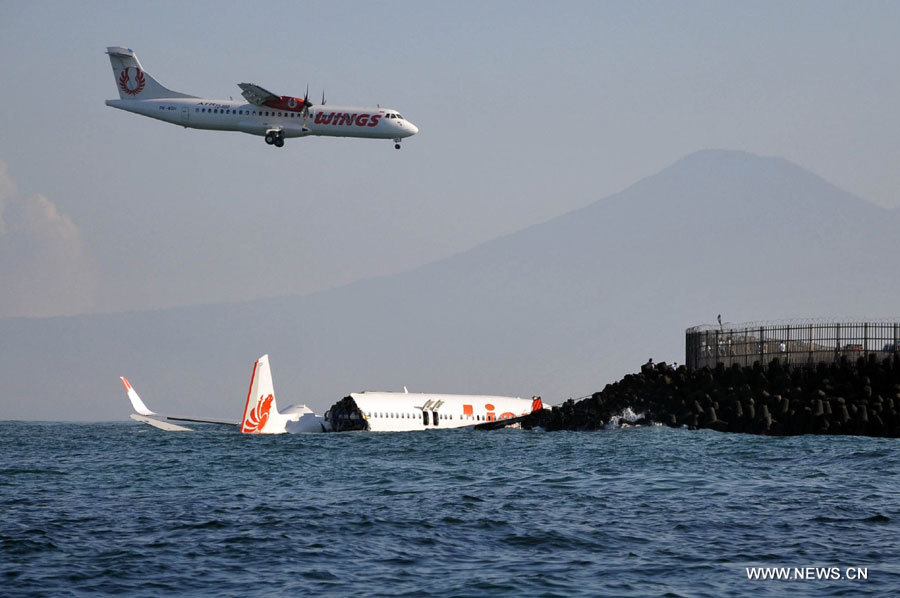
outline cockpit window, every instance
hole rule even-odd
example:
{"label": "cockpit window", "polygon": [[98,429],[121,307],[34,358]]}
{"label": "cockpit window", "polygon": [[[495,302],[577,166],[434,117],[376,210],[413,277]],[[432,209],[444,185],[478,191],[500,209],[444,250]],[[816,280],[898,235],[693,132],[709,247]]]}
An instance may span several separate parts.
{"label": "cockpit window", "polygon": [[403,119],[402,115],[398,114],[396,114],[396,118],[401,119]]}

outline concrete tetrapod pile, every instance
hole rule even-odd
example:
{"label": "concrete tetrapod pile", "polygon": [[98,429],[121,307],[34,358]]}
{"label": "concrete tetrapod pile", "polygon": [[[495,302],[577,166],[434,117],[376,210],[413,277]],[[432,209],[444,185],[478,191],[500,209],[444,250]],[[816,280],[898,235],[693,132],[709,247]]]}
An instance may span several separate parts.
{"label": "concrete tetrapod pile", "polygon": [[852,362],[844,359],[836,363],[821,363],[814,367],[783,366],[776,358],[766,368],[758,363],[748,367],[720,365],[689,372],[684,366],[674,369],[664,363],[642,366],[640,373],[630,374],[589,397],[577,402],[571,399],[552,409],[536,412],[521,422],[524,428],[542,427],[547,430],[593,430],[602,428],[628,408],[640,416],[636,424],[658,423],[674,427],[708,428],[720,431],[770,435],[841,434],[892,437],[900,437],[900,358],[898,354],[879,360],[875,353]]}

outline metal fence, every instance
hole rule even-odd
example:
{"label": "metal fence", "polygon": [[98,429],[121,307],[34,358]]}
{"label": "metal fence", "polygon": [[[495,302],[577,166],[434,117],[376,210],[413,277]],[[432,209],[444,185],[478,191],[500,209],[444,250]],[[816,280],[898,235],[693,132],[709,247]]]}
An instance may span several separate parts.
{"label": "metal fence", "polygon": [[900,351],[900,321],[831,321],[809,320],[784,322],[762,322],[697,326],[686,330],[686,365],[690,371],[719,364],[749,366],[758,361],[765,366],[777,357],[783,363],[812,367],[821,362],[834,362],[846,356],[850,361],[873,353],[879,358],[890,357]]}

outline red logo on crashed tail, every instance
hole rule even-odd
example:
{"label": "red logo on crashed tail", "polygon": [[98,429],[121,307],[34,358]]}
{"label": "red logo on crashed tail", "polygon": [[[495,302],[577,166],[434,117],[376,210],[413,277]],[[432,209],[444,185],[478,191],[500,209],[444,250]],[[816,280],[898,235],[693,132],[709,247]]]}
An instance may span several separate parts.
{"label": "red logo on crashed tail", "polygon": [[[122,72],[119,78],[119,85],[121,90],[128,95],[137,95],[144,89],[146,81],[143,72],[136,67],[126,67]],[[129,68],[134,68],[135,74],[133,81],[129,75]]]}
{"label": "red logo on crashed tail", "polygon": [[270,411],[274,397],[270,393],[267,397],[260,396],[256,406],[247,414],[242,426],[241,432],[246,433],[261,433],[265,426],[269,417]]}

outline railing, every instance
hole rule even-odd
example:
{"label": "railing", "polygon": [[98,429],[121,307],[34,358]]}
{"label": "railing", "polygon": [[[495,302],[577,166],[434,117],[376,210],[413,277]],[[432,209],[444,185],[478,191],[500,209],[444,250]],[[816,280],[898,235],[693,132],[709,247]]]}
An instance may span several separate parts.
{"label": "railing", "polygon": [[836,321],[809,320],[785,322],[758,322],[741,324],[705,325],[686,329],[686,364],[689,370],[715,366],[719,363],[729,366],[733,364],[748,366],[758,362],[764,366],[777,357],[782,363],[814,367],[817,363],[839,361],[842,356],[852,360],[871,354],[884,358],[900,352],[900,321]]}

